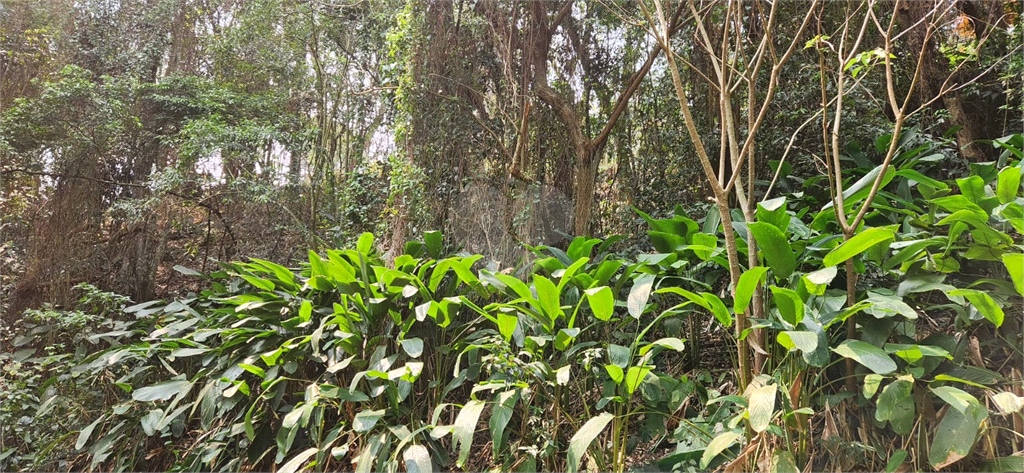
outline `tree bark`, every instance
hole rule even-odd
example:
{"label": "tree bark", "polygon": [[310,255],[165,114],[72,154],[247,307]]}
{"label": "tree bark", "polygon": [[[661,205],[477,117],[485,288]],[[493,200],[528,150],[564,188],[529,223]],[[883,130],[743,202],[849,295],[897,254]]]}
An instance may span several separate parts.
{"label": "tree bark", "polygon": [[[948,113],[951,127],[959,127],[955,134],[958,146],[965,158],[971,161],[984,161],[985,154],[975,141],[984,135],[983,121],[972,120],[964,108],[960,89],[944,93],[942,87],[949,75],[950,65],[948,61],[939,51],[937,43],[938,35],[928,36],[928,20],[911,29],[907,36],[907,42],[909,51],[922,51],[924,56],[921,62],[921,78],[917,91],[917,96],[921,103],[925,103],[941,95],[941,103]],[[899,21],[905,28],[930,15],[938,0],[904,2],[899,11]],[[946,88],[956,86],[952,82]]]}
{"label": "tree bark", "polygon": [[[572,100],[558,93],[549,86],[547,76],[551,39],[554,31],[565,17],[571,14],[571,0],[561,6],[553,21],[548,21],[547,2],[536,2],[532,3],[533,52],[533,75],[532,86],[538,97],[553,108],[559,118],[565,125],[577,159],[574,198],[574,232],[577,236],[590,234],[597,174],[603,150],[606,145],[612,129],[622,115],[639,86],[649,72],[654,61],[661,52],[659,45],[654,47],[641,67],[628,78],[626,88],[621,91],[606,122],[597,136],[592,138],[584,132],[584,117],[580,117]],[[683,3],[672,17],[672,32],[678,23]]]}

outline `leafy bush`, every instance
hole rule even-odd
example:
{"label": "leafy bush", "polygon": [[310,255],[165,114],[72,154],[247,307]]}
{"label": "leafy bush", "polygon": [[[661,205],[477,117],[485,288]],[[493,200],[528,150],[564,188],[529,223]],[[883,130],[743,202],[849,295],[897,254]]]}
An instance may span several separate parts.
{"label": "leafy bush", "polygon": [[[575,238],[566,248],[530,247],[538,258],[520,279],[505,272],[474,268],[481,255],[446,254],[441,234],[429,231],[388,265],[374,249],[372,234],[362,234],[354,249],[314,252],[296,269],[257,259],[230,263],[208,276],[179,266],[178,272],[205,280],[206,290],[179,300],[143,302],[123,309],[131,321],[112,310],[128,301],[90,290],[77,311],[29,313],[23,320],[62,327],[37,340],[32,352],[50,346],[49,360],[28,374],[15,362],[4,366],[19,382],[7,395],[19,409],[5,410],[4,437],[22,439],[3,453],[9,465],[113,470],[162,469],[184,470],[299,469],[377,471],[499,468],[522,471],[624,470],[641,443],[662,446],[658,468],[680,470],[731,468],[751,463],[770,469],[827,468],[946,469],[952,465],[998,469],[1013,465],[1013,439],[1003,440],[1024,405],[1012,379],[988,365],[1020,360],[1020,313],[1022,295],[1020,134],[995,142],[1006,153],[997,163],[972,165],[968,177],[946,182],[926,175],[932,144],[907,145],[883,177],[883,187],[861,230],[849,238],[834,232],[828,204],[812,214],[813,197],[795,193],[762,202],[749,225],[736,218],[739,251],[761,265],[745,268],[731,298],[720,288],[727,271],[720,215],[713,210],[699,223],[678,210],[671,218],[657,219],[644,214],[656,252],[622,259],[609,251],[616,239]],[[711,331],[722,336],[756,302],[765,309],[740,336],[763,329],[765,362],[745,389],[702,372],[682,373],[680,353],[687,354],[681,327],[689,322],[689,339],[705,337],[699,326],[713,319]],[[75,398],[77,435],[42,433],[17,424],[24,416],[45,414]],[[850,207],[882,168],[864,168],[845,186]],[[859,435],[837,429],[832,410],[837,407],[861,419]],[[69,360],[75,364],[50,386],[41,379]],[[863,439],[890,439],[898,446],[884,452]],[[757,255],[748,255],[747,229],[759,242]],[[986,461],[976,454],[978,438],[986,438]],[[83,343],[99,343],[104,349],[87,355]],[[96,391],[69,389],[71,379]],[[42,450],[31,444],[38,438],[48,439]],[[469,453],[490,451],[490,460]]]}

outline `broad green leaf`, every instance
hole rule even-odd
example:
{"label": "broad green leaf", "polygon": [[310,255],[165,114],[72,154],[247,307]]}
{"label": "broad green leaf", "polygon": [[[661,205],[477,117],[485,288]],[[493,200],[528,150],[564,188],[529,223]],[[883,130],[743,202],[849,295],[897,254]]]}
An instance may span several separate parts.
{"label": "broad green leaf", "polygon": [[520,396],[519,390],[508,390],[499,394],[496,401],[493,405],[489,425],[492,443],[492,452],[493,458],[498,458],[504,446],[505,436],[504,432],[514,412],[514,407]]}
{"label": "broad green leaf", "polygon": [[617,384],[621,384],[624,379],[624,372],[623,368],[613,364],[606,364],[605,369],[612,381]]}
{"label": "broad green leaf", "polygon": [[745,396],[748,400],[748,412],[751,429],[759,433],[764,432],[768,427],[773,416],[778,385],[774,384],[768,384],[749,388]]}
{"label": "broad green leaf", "polygon": [[472,447],[472,442],[476,427],[479,417],[485,406],[484,402],[480,400],[472,400],[466,403],[456,418],[452,432],[453,438],[453,443],[452,448],[459,448],[459,455],[456,464],[459,468],[464,468],[466,462]]}
{"label": "broad green leaf", "polygon": [[552,322],[563,315],[560,305],[559,293],[554,283],[544,276],[538,275],[534,275],[534,285],[536,289],[541,308]]}
{"label": "broad green leaf", "polygon": [[639,318],[643,312],[647,304],[651,291],[654,282],[655,276],[650,274],[645,274],[636,278],[627,299],[627,306],[629,314],[635,318]]}
{"label": "broad green leaf", "polygon": [[507,287],[513,290],[513,292],[521,298],[528,301],[536,301],[527,285],[517,278],[515,277],[498,273],[493,275],[496,279]]}
{"label": "broad green leaf", "polygon": [[648,222],[652,230],[678,236],[684,239],[688,239],[691,234],[699,230],[699,228],[696,222],[682,215],[675,215],[669,219],[655,219],[649,215],[639,210],[634,208],[637,213]]}
{"label": "broad green leaf", "polygon": [[441,258],[443,250],[443,234],[439,231],[428,231],[423,234],[425,246],[430,257],[437,259]]}
{"label": "broad green leaf", "polygon": [[683,351],[685,347],[683,340],[672,337],[665,337],[657,340],[643,347],[639,351],[639,355],[642,357],[653,348],[658,347],[669,349],[679,352]]}
{"label": "broad green leaf", "polygon": [[942,386],[938,387],[929,387],[933,393],[962,414],[966,414],[968,409],[972,406],[980,405],[980,402],[972,395],[960,389],[950,386]]}
{"label": "broad green leaf", "polygon": [[956,179],[957,184],[961,191],[961,194],[973,203],[981,205],[982,200],[985,198],[985,181],[979,176],[973,175],[965,178]]}
{"label": "broad green leaf", "polygon": [[915,170],[911,169],[904,169],[896,171],[895,175],[907,178],[916,182],[919,184],[923,184],[937,190],[941,190],[948,189],[948,185],[942,182],[926,176]]}
{"label": "broad green leaf", "polygon": [[963,210],[967,210],[973,213],[984,215],[988,214],[979,206],[963,195],[957,194],[933,199],[930,201],[947,211],[954,213]]}
{"label": "broad green leaf", "polygon": [[871,247],[884,241],[892,239],[894,234],[892,229],[885,227],[875,227],[863,231],[846,241],[826,255],[823,262],[824,266],[834,266],[862,253]]}
{"label": "broad green leaf", "polygon": [[100,422],[104,420],[104,416],[101,416],[80,431],[75,446],[75,451],[80,451],[84,448],[87,443],[89,438],[96,427]]}
{"label": "broad green leaf", "polygon": [[846,340],[831,350],[846,358],[852,359],[876,373],[883,375],[894,372],[897,368],[895,362],[881,349],[868,343],[858,340]]}
{"label": "broad green leaf", "polygon": [[1015,201],[1004,205],[1000,213],[1001,216],[1009,221],[1010,225],[1018,232],[1016,233],[1024,234],[1024,206]]}
{"label": "broad green leaf", "polygon": [[566,365],[561,367],[555,371],[556,385],[563,386],[568,384],[570,378],[571,372],[571,365]]}
{"label": "broad green leaf", "polygon": [[560,278],[557,287],[560,292],[572,279],[576,272],[588,262],[589,258],[584,257],[577,260],[571,265],[559,274],[557,272],[552,276],[557,276]]}
{"label": "broad green leaf", "polygon": [[734,306],[734,312],[738,314],[746,311],[758,284],[763,280],[769,268],[762,266],[756,266],[745,271],[740,277],[735,291]]}
{"label": "broad green leaf", "polygon": [[725,305],[718,296],[709,292],[705,292],[700,295],[707,303],[714,317],[726,328],[731,327],[733,320]]}
{"label": "broad green leaf", "polygon": [[890,422],[893,431],[900,435],[908,435],[913,429],[915,418],[915,406],[912,393],[913,379],[908,376],[901,376],[883,389],[877,401],[875,417],[879,422]]}
{"label": "broad green leaf", "polygon": [[699,468],[704,471],[713,459],[726,449],[734,444],[743,435],[737,431],[726,431],[719,434],[709,443],[701,457]]}
{"label": "broad green leaf", "polygon": [[765,256],[766,263],[779,279],[784,279],[789,277],[796,267],[796,256],[784,234],[772,224],[764,222],[755,222],[748,225],[757,242],[759,251]]}
{"label": "broad green leaf", "polygon": [[399,342],[403,350],[412,358],[417,358],[421,356],[423,352],[424,343],[422,339],[414,337],[412,338],[404,339]]}
{"label": "broad green leaf", "polygon": [[378,454],[387,442],[389,433],[380,433],[370,437],[365,443],[356,459],[356,473],[369,473],[373,471],[374,464],[374,460]]}
{"label": "broad green leaf", "polygon": [[947,410],[945,415],[939,423],[934,434],[928,457],[929,462],[936,470],[940,470],[956,462],[970,454],[982,424],[989,414],[987,410],[983,405],[970,406],[965,413],[952,409]]}
{"label": "broad green leaf", "polygon": [[289,269],[275,263],[257,258],[249,258],[254,262],[265,268],[271,272],[282,282],[288,287],[292,289],[296,288],[295,281],[295,274]]}
{"label": "broad green leaf", "polygon": [[925,345],[885,343],[884,350],[888,353],[895,354],[912,365],[925,356],[932,357],[940,357],[948,359],[953,359],[946,350],[940,347]]}
{"label": "broad green leaf", "polygon": [[1024,456],[1016,455],[1009,455],[1011,456],[999,457],[989,460],[982,460],[980,471],[984,472],[1003,473],[1008,473],[1024,471]]}
{"label": "broad green leaf", "polygon": [[611,290],[608,286],[599,286],[601,287],[590,288],[585,291],[591,309],[598,320],[606,321],[610,319],[614,312],[614,297]]}
{"label": "broad green leaf", "polygon": [[300,470],[300,466],[319,451],[316,447],[310,447],[296,455],[278,470],[279,473],[295,473]]}
{"label": "broad green leaf", "polygon": [[[894,255],[884,261],[883,268],[887,270],[894,268],[911,259],[919,259],[924,249],[934,246],[944,245],[948,242],[948,238],[943,236],[937,236],[931,238],[909,242],[900,242],[898,250]],[[890,246],[897,250],[897,243]]]}
{"label": "broad green leaf", "polygon": [[584,257],[589,257],[593,247],[601,243],[600,239],[581,236],[573,239],[566,252],[569,258],[574,261]]}
{"label": "broad green leaf", "polygon": [[901,315],[911,320],[916,320],[918,316],[917,312],[902,300],[903,297],[884,295],[869,290],[867,301],[872,304],[865,309],[865,312],[879,319]]}
{"label": "broad green leaf", "polygon": [[584,455],[597,436],[603,431],[606,426],[614,417],[612,413],[605,412],[588,420],[574,435],[570,440],[567,452],[567,468],[569,473],[574,473],[578,472]]}
{"label": "broad green leaf", "polygon": [[1016,252],[1004,254],[1001,258],[1010,276],[1019,295],[1024,296],[1024,253]]}
{"label": "broad green leaf", "polygon": [[862,391],[864,398],[871,399],[877,391],[883,378],[882,376],[874,373],[870,373],[865,376]]}
{"label": "broad green leaf", "polygon": [[757,221],[771,224],[780,230],[784,235],[787,231],[791,217],[786,210],[786,196],[780,197],[757,203],[756,216]]}
{"label": "broad green leaf", "polygon": [[991,398],[1001,414],[1018,413],[1024,412],[1024,398],[1010,392],[999,392],[1001,393],[992,394]]}
{"label": "broad green leaf", "polygon": [[134,390],[132,394],[132,398],[137,401],[160,401],[169,399],[179,394],[183,391],[192,386],[191,382],[184,380],[171,380]]}
{"label": "broad green leaf", "polygon": [[790,351],[798,349],[805,353],[812,353],[818,348],[818,337],[815,332],[807,331],[784,331],[779,333],[776,340],[781,345]]}
{"label": "broad green leaf", "polygon": [[[956,382],[979,388],[983,389],[987,389],[987,386],[974,381],[969,380],[958,377],[945,374],[938,374],[934,376],[934,380],[939,381],[943,381]],[[994,378],[993,380],[986,380],[981,382],[994,382]]]}
{"label": "broad green leaf", "polygon": [[579,334],[581,330],[578,328],[573,328],[569,329],[561,329],[557,332],[554,345],[557,350],[561,351],[568,348]]}
{"label": "broad green leaf", "polygon": [[205,277],[204,274],[186,267],[179,265],[175,265],[172,269],[177,272],[186,276]]}
{"label": "broad green leaf", "polygon": [[894,473],[903,463],[907,456],[908,452],[902,449],[896,449],[890,457],[886,465],[885,472],[888,473]]}
{"label": "broad green leaf", "polygon": [[179,348],[172,351],[169,355],[178,358],[182,358],[207,353],[212,349],[206,348]]}
{"label": "broad green leaf", "polygon": [[369,255],[372,251],[372,249],[374,238],[373,234],[369,232],[365,232],[361,234],[357,241],[357,251],[364,255]]}
{"label": "broad green leaf", "polygon": [[410,445],[403,451],[403,459],[405,466],[406,473],[432,473],[433,469],[431,460],[428,449],[422,445]]}
{"label": "broad green leaf", "polygon": [[830,284],[837,274],[837,268],[834,266],[829,266],[804,275],[801,279],[807,292],[814,295],[823,295],[828,284]]}
{"label": "broad green leaf", "polygon": [[273,291],[276,287],[272,281],[266,279],[248,275],[244,274],[239,274],[240,277],[254,286],[255,286],[266,291]]}
{"label": "broad green leaf", "polygon": [[985,292],[972,289],[958,289],[947,293],[953,296],[965,296],[977,310],[983,316],[991,322],[998,328],[1002,325],[1005,316],[1001,307]]}
{"label": "broad green leaf", "polygon": [[609,344],[608,347],[609,360],[611,364],[618,366],[623,369],[627,368],[630,364],[632,355],[631,349],[628,347],[613,344]]}
{"label": "broad green leaf", "polygon": [[652,230],[648,232],[652,245],[659,253],[673,253],[678,250],[683,248],[687,245],[686,238],[680,235]]}
{"label": "broad green leaf", "polygon": [[239,363],[239,367],[252,374],[262,379],[267,377],[263,369],[256,366],[244,363]]}
{"label": "broad green leaf", "polygon": [[[965,223],[976,229],[988,227],[988,216],[983,210],[963,209],[954,212],[938,221],[936,225],[948,225],[960,222]],[[952,240],[953,235],[949,236]]]}
{"label": "broad green leaf", "polygon": [[506,342],[509,342],[518,324],[518,316],[514,314],[503,312],[499,312],[496,316],[499,331]]}
{"label": "broad green leaf", "polygon": [[769,469],[769,473],[799,473],[800,469],[796,465],[796,460],[791,452],[782,450],[778,450],[772,455],[771,465]]}
{"label": "broad green leaf", "polygon": [[[849,207],[861,200],[867,197],[870,192],[871,188],[881,171],[882,163],[867,173],[855,183],[847,188],[843,190],[844,206]],[[890,165],[883,176],[880,187],[883,188],[892,180],[895,175],[895,169]],[[832,210],[833,204],[831,201],[823,207],[822,210]]]}
{"label": "broad green leaf", "polygon": [[996,193],[1000,203],[1005,204],[1011,202],[1016,198],[1021,181],[1021,169],[1017,167],[1005,167],[999,174]]}
{"label": "broad green leaf", "polygon": [[633,394],[647,375],[653,368],[649,366],[632,366],[626,371],[625,380],[625,385],[628,394]]}
{"label": "broad green leaf", "polygon": [[798,293],[790,289],[782,288],[773,285],[769,287],[773,294],[773,299],[777,307],[782,318],[791,325],[795,327],[804,318],[804,304]]}
{"label": "broad green leaf", "polygon": [[359,412],[354,416],[352,424],[354,430],[360,433],[369,431],[373,428],[381,417],[385,414],[385,410],[381,409],[382,410],[363,410]]}
{"label": "broad green leaf", "polygon": [[691,302],[695,303],[712,312],[712,308],[707,299],[697,294],[678,287],[667,287],[665,288],[661,288],[655,291],[655,293],[670,293],[682,296]]}
{"label": "broad green leaf", "polygon": [[692,235],[693,243],[687,247],[694,252],[697,257],[704,261],[708,260],[713,254],[718,245],[718,240],[716,236],[703,233],[695,233]]}

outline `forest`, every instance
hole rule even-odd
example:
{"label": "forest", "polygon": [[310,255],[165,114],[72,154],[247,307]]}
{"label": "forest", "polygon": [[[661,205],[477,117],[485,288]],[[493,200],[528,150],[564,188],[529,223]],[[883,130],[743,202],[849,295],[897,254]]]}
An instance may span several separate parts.
{"label": "forest", "polygon": [[301,471],[412,472],[444,471],[591,472],[1024,471],[1024,47],[1019,0],[1,0],[0,28],[0,471]]}

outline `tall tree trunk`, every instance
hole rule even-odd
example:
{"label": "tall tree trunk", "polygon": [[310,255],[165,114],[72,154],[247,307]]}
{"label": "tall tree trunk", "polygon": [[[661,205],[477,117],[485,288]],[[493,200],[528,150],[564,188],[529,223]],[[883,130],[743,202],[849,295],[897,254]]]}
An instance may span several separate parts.
{"label": "tall tree trunk", "polygon": [[[654,47],[643,64],[626,81],[626,87],[619,94],[607,120],[598,135],[592,138],[584,132],[585,121],[580,117],[572,100],[556,92],[549,86],[547,76],[551,39],[554,31],[566,16],[571,15],[572,0],[560,6],[553,20],[549,21],[546,2],[535,2],[532,6],[532,23],[534,42],[532,46],[533,70],[532,86],[538,97],[553,108],[566,127],[576,155],[576,172],[574,212],[574,231],[577,236],[589,234],[593,213],[593,204],[596,188],[596,177],[602,153],[612,129],[625,110],[630,100],[648,73],[654,61],[661,51],[660,47]],[[672,31],[676,29],[683,2],[672,17]]]}
{"label": "tall tree trunk", "polygon": [[[941,102],[935,102],[934,108],[945,108],[949,114],[951,125],[958,128],[955,134],[959,148],[965,158],[971,161],[984,160],[985,154],[975,141],[984,135],[983,122],[971,119],[965,110],[960,89],[943,93],[943,84],[949,76],[950,65],[947,59],[938,50],[939,33],[928,36],[928,20],[911,29],[907,36],[907,43],[910,51],[923,51],[924,57],[921,63],[920,83],[917,89],[918,99],[921,103],[925,103],[941,95]],[[939,0],[905,1],[899,11],[899,21],[905,28],[932,14]],[[957,84],[950,82],[946,87],[947,89]],[[948,14],[957,12],[951,9]]]}

